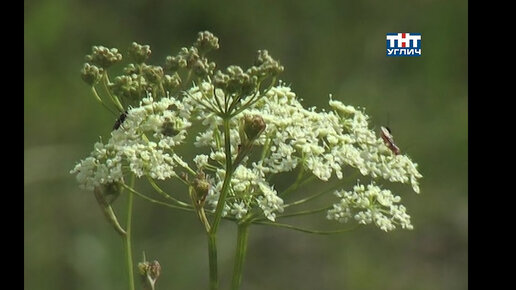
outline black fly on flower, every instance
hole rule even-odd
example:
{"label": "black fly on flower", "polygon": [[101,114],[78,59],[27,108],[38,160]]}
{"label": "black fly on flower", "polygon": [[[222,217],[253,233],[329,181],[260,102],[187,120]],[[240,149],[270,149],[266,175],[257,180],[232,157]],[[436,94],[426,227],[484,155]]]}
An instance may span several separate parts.
{"label": "black fly on flower", "polygon": [[116,121],[113,127],[113,130],[117,130],[120,127],[127,117],[127,115],[128,111],[126,109],[126,111],[122,113]]}

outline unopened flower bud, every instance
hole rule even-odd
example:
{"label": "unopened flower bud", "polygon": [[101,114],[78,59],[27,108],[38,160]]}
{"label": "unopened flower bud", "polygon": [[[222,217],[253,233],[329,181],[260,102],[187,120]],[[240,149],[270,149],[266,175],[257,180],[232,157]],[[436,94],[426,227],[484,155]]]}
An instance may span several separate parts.
{"label": "unopened flower bud", "polygon": [[236,93],[241,91],[243,83],[244,83],[250,79],[249,75],[245,73],[244,72],[241,67],[234,65],[232,65],[227,68],[227,73],[229,77],[229,79],[227,83],[227,92],[232,93]]}
{"label": "unopened flower bud", "polygon": [[246,135],[249,140],[253,140],[259,137],[260,134],[265,130],[266,126],[266,124],[262,117],[258,115],[246,115],[244,118],[244,131]]}
{"label": "unopened flower bud", "polygon": [[165,64],[165,68],[167,71],[174,72],[181,68],[186,67],[186,61],[180,57],[176,56],[168,56],[166,59]]}
{"label": "unopened flower bud", "polygon": [[208,68],[205,63],[200,59],[194,63],[192,67],[194,74],[198,76],[199,77],[203,77],[207,74],[207,70]]}
{"label": "unopened flower bud", "polygon": [[215,73],[215,74],[213,78],[213,83],[215,87],[224,89],[227,87],[230,77],[229,79],[229,75],[225,74],[219,70]]}
{"label": "unopened flower bud", "polygon": [[140,64],[144,62],[150,57],[151,53],[150,46],[148,45],[141,45],[135,42],[134,41],[129,49],[129,55],[133,58],[136,63]]}
{"label": "unopened flower bud", "polygon": [[242,84],[242,95],[245,96],[250,95],[255,92],[256,89],[258,85],[258,78],[255,76],[253,76],[249,78]]}
{"label": "unopened flower bud", "polygon": [[175,74],[171,76],[169,75],[164,75],[163,81],[163,85],[166,90],[171,91],[175,90],[177,88],[181,85],[181,78],[176,74]]}
{"label": "unopened flower bud", "polygon": [[197,62],[200,58],[199,53],[196,47],[190,47],[189,49],[183,48],[181,50],[179,54],[181,56],[187,61],[187,68],[191,69]]}
{"label": "unopened flower bud", "polygon": [[218,38],[210,32],[209,31],[205,31],[203,32],[199,32],[198,35],[197,39],[194,44],[194,45],[201,53],[205,53],[219,48]]}
{"label": "unopened flower bud", "polygon": [[163,68],[159,66],[147,65],[144,64],[142,67],[142,72],[146,80],[150,83],[156,84],[160,82],[162,79],[164,74],[163,69]]}
{"label": "unopened flower bud", "polygon": [[255,61],[255,65],[257,68],[252,73],[263,76],[268,76],[266,75],[275,76],[279,74],[279,73],[283,72],[284,68],[278,61],[272,58],[269,54],[267,50],[258,50],[257,57]]}
{"label": "unopened flower bud", "polygon": [[202,206],[208,194],[211,187],[210,183],[206,180],[206,175],[202,172],[200,172],[194,180],[193,179],[192,186],[193,188],[196,196],[195,197],[198,203]]}
{"label": "unopened flower bud", "polygon": [[123,70],[123,71],[126,75],[130,75],[139,73],[138,69],[135,65],[131,63],[132,64],[128,64]]}
{"label": "unopened flower bud", "polygon": [[95,85],[101,78],[102,73],[102,69],[101,69],[94,65],[88,64],[90,63],[85,63],[82,70],[81,71],[81,76],[83,80],[91,86]]}

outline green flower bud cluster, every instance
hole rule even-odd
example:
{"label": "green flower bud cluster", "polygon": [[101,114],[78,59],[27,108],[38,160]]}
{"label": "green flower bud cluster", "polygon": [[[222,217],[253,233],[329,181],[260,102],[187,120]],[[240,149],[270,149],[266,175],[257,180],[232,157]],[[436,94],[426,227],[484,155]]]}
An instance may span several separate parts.
{"label": "green flower bud cluster", "polygon": [[119,62],[122,61],[122,54],[118,52],[118,48],[113,48],[109,49],[103,46],[93,46],[92,50],[92,54],[85,57],[86,61],[101,68],[106,69]]}
{"label": "green flower bud cluster", "polygon": [[212,75],[216,65],[214,62],[210,62],[206,57],[200,55],[198,48],[193,46],[189,48],[184,47],[180,49],[179,53],[175,56],[169,56],[166,58],[165,69],[170,72],[175,73],[182,69],[186,69],[192,72],[199,78],[203,78],[209,75]]}
{"label": "green flower bud cluster", "polygon": [[141,99],[143,92],[148,86],[146,79],[143,76],[136,74],[127,75],[117,76],[112,83],[109,84],[109,87],[113,93],[113,94],[126,100],[132,101],[135,103]]}
{"label": "green flower bud cluster", "polygon": [[[144,45],[133,42],[127,50],[128,60],[133,61],[124,67],[121,74],[110,79],[107,72],[113,65],[122,61],[123,57],[117,48],[107,48],[103,46],[93,46],[92,53],[86,56],[86,62],[81,71],[81,77],[93,89],[96,99],[112,112],[122,113],[131,105],[138,105],[141,100],[151,94],[156,100],[166,96],[170,93],[176,93],[181,89],[182,81],[181,76],[174,72],[169,74],[165,73],[165,66],[147,64],[152,52],[149,45]],[[197,48],[193,47],[192,49],[180,52],[182,56],[188,56],[184,66],[186,68],[189,60],[192,64],[191,69],[198,75],[202,76],[212,72],[215,67],[215,63],[208,63],[206,59],[199,56],[197,52]],[[213,49],[218,42],[204,32],[197,42],[205,50]],[[115,110],[104,100],[111,100]],[[100,91],[107,94],[106,98],[101,98]],[[97,90],[96,85],[102,86],[102,91]]]}
{"label": "green flower bud cluster", "polygon": [[164,76],[163,68],[161,66],[157,66],[142,64],[142,73],[145,79],[149,81],[149,83],[155,84],[159,84],[162,80]]}
{"label": "green flower bud cluster", "polygon": [[172,75],[164,75],[163,80],[163,85],[165,90],[169,91],[173,91],[181,86],[181,78],[176,74]]}
{"label": "green flower bud cluster", "polygon": [[280,65],[278,61],[272,58],[269,54],[267,50],[258,50],[257,57],[255,61],[255,66],[251,69],[250,74],[261,76],[268,76],[266,75],[276,76],[284,70],[284,67]]}
{"label": "green flower bud cluster", "polygon": [[131,104],[136,104],[150,92],[153,97],[158,99],[167,96],[167,92],[171,92],[178,88],[181,83],[177,76],[166,75],[163,67],[158,65],[150,65],[146,63],[152,53],[149,45],[143,45],[133,42],[129,48],[128,53],[130,57],[134,62],[127,65],[123,71],[124,74],[115,78],[113,83],[108,84],[110,88],[116,96],[129,100]]}
{"label": "green flower bud cluster", "polygon": [[253,94],[259,90],[262,83],[267,79],[271,79],[271,84],[274,84],[276,76],[284,70],[284,67],[280,65],[278,61],[273,59],[266,50],[259,50],[253,66],[244,71],[241,67],[234,65],[228,67],[225,72],[218,70],[213,77],[213,83],[216,88],[220,88],[227,94],[235,96],[239,99]]}
{"label": "green flower bud cluster", "polygon": [[247,72],[244,72],[241,67],[234,65],[227,67],[226,74],[218,70],[214,77],[214,83],[215,87],[223,89],[227,93],[231,95],[234,94],[240,94],[244,96],[252,94],[257,88],[258,84],[258,80],[257,76],[251,75]]}
{"label": "green flower bud cluster", "polygon": [[150,46],[148,45],[141,45],[135,42],[133,42],[130,47],[129,50],[129,54],[132,59],[138,64],[142,64],[143,63],[150,57],[151,53]]}
{"label": "green flower bud cluster", "polygon": [[198,84],[212,76],[216,66],[214,62],[208,60],[205,55],[209,52],[219,48],[218,38],[208,31],[203,32],[199,32],[196,40],[191,47],[182,47],[176,55],[172,56],[167,56],[165,62],[164,69],[166,73],[170,73],[170,77],[167,78],[167,86],[179,88],[181,84],[190,85],[192,80]]}
{"label": "green flower bud cluster", "polygon": [[[101,46],[93,46],[91,54],[86,56],[86,63],[81,71],[82,79],[91,86],[96,99],[117,116],[126,111],[128,107],[138,105],[144,97],[151,96],[156,100],[172,95],[182,95],[192,87],[200,88],[202,83],[208,83],[212,85],[202,89],[203,100],[198,100],[203,106],[207,106],[220,116],[237,114],[263,97],[268,89],[262,90],[263,84],[267,84],[269,89],[274,85],[278,74],[284,69],[279,62],[270,56],[267,50],[259,50],[252,66],[246,69],[236,65],[231,65],[224,69],[216,70],[216,64],[206,57],[207,53],[219,49],[219,39],[209,31],[198,32],[197,38],[190,47],[182,47],[176,55],[166,57],[163,65],[152,65],[147,63],[152,53],[150,46],[133,42],[127,50],[127,59],[131,61],[123,69],[120,74],[110,78],[108,71],[113,65],[122,61],[123,57],[118,49]],[[163,130],[168,134],[174,135],[173,124]],[[222,90],[217,94],[225,99],[214,99],[215,89]],[[106,93],[108,97],[101,97],[100,92]],[[96,85],[102,86],[102,91],[97,90]],[[105,102],[112,101],[111,105]]]}
{"label": "green flower bud cluster", "polygon": [[210,32],[208,31],[198,32],[198,37],[194,44],[194,46],[198,49],[201,54],[204,54],[210,51],[219,49],[219,47],[218,38]]}
{"label": "green flower bud cluster", "polygon": [[84,81],[91,86],[92,86],[98,83],[102,77],[103,69],[91,64],[87,63],[85,63],[82,70],[81,71],[81,76]]}

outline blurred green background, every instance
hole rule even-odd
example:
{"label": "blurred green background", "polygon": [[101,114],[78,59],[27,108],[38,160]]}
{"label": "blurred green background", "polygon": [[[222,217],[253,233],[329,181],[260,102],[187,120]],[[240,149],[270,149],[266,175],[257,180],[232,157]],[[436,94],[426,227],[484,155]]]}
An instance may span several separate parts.
{"label": "blurred green background", "polygon": [[[242,289],[467,289],[468,268],[467,124],[468,92],[467,0],[384,1],[105,1],[25,0],[24,179],[25,289],[127,289],[123,246],[120,238],[105,221],[92,194],[79,190],[74,177],[68,173],[77,161],[88,155],[99,136],[107,137],[115,118],[95,102],[86,84],[82,82],[79,72],[92,44],[116,47],[124,51],[132,41],[151,45],[153,53],[150,63],[161,64],[165,55],[175,54],[181,46],[190,46],[199,30],[210,30],[219,37],[221,49],[211,55],[221,68],[231,64],[250,66],[257,49],[266,49],[286,67],[281,79],[289,84],[306,105],[327,108],[328,93],[345,103],[366,108],[374,128],[389,123],[399,147],[418,163],[423,176],[420,195],[413,194],[409,186],[392,186],[402,197],[415,226],[413,231],[398,230],[388,234],[370,226],[337,236],[317,236],[276,228],[254,226],[251,231]],[[207,289],[208,274],[206,240],[201,227],[193,215],[168,210],[135,199],[134,249],[137,262],[145,249],[148,259],[158,259],[164,270],[157,289]],[[385,56],[385,35],[389,32],[422,32],[422,56],[414,58],[390,58]],[[219,239],[219,261],[223,288],[227,286],[232,267],[236,230],[232,223],[223,222]],[[322,214],[315,219],[284,220],[313,228],[334,228],[340,225],[327,221]]]}

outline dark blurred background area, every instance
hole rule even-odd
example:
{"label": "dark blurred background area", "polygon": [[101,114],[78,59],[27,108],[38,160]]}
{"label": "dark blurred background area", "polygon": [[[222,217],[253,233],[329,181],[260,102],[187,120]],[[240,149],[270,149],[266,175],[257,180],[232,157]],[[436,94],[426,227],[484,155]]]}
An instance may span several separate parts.
{"label": "dark blurred background area", "polygon": [[[386,233],[373,226],[361,227],[351,232],[332,236],[311,235],[279,228],[256,226],[251,229],[242,289],[370,289],[445,290],[467,289],[468,267],[468,164],[467,153],[468,90],[467,0],[385,1],[136,1],[26,0],[24,12],[24,251],[25,289],[127,289],[123,242],[104,219],[92,193],[80,190],[74,177],[68,173],[79,160],[88,156],[99,136],[107,138],[116,118],[97,103],[79,74],[86,54],[90,54],[92,45],[116,47],[124,52],[133,41],[152,46],[151,64],[162,64],[166,55],[173,55],[183,46],[190,46],[200,31],[209,30],[219,37],[220,49],[210,55],[220,68],[235,64],[247,67],[252,64],[257,50],[266,49],[286,68],[280,79],[289,84],[306,106],[326,108],[329,94],[346,104],[365,108],[373,128],[389,125],[399,147],[417,163],[422,174],[421,194],[417,195],[406,184],[389,187],[401,196],[415,227],[412,231],[400,230]],[[159,259],[163,272],[156,289],[208,289],[207,242],[195,215],[168,210],[135,198],[134,235],[134,259],[141,262],[143,250],[148,259]],[[386,32],[413,32],[422,34],[422,57],[385,57]],[[227,288],[232,270],[236,230],[234,224],[223,221],[219,236],[219,266],[223,289]],[[283,220],[310,228],[331,229],[346,226],[328,221],[323,214],[308,218]],[[115,207],[123,217],[124,196]],[[313,185],[305,191],[317,191]]]}

